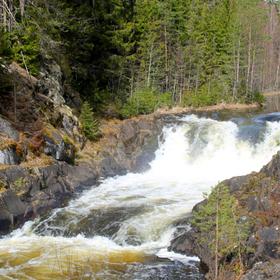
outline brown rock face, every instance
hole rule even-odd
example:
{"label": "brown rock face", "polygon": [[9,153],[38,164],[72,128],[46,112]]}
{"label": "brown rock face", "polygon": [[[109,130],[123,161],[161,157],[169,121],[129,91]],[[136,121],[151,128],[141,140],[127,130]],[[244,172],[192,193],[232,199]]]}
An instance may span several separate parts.
{"label": "brown rock face", "polygon": [[[97,183],[99,178],[124,174],[129,171],[140,171],[149,168],[149,162],[154,158],[154,153],[158,146],[158,137],[162,128],[162,121],[156,117],[144,116],[130,120],[110,122],[103,127],[104,135],[96,145],[92,153],[88,152],[88,158],[81,160],[75,165],[68,164],[66,158],[59,158],[48,166],[25,167],[25,165],[17,166],[12,166],[0,171],[0,209],[0,234],[4,234],[21,225],[25,221],[45,213],[47,211],[56,207],[61,207],[79,189],[86,187],[92,186]],[[59,155],[63,156],[63,153],[58,155],[57,152],[60,144],[63,140],[59,134],[50,136],[48,132],[50,138],[48,147],[50,153],[54,153],[54,157]]]}

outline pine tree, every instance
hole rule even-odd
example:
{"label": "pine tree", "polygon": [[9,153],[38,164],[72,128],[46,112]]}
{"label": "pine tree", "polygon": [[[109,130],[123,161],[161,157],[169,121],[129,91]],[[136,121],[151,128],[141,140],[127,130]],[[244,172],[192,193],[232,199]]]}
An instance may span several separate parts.
{"label": "pine tree", "polygon": [[83,132],[86,137],[90,140],[97,140],[100,135],[99,121],[95,118],[91,107],[89,103],[88,102],[84,102],[81,109],[80,120]]}

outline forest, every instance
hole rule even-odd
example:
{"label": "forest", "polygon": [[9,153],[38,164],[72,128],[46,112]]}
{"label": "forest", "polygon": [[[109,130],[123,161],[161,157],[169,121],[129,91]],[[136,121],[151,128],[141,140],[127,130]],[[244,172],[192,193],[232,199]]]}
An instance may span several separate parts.
{"label": "forest", "polygon": [[0,60],[1,64],[15,61],[35,76],[39,76],[45,60],[54,59],[63,71],[63,82],[78,91],[82,98],[90,103],[95,112],[102,114],[110,111],[122,117],[128,117],[139,114],[149,113],[160,107],[183,106],[191,106],[195,107],[215,104],[223,102],[238,102],[242,103],[263,102],[262,92],[278,91],[280,87],[280,50],[279,1],[243,0],[143,0],[109,0],[105,1],[95,0],[88,1],[76,0],[0,0],[0,11],[1,31],[0,36]]}

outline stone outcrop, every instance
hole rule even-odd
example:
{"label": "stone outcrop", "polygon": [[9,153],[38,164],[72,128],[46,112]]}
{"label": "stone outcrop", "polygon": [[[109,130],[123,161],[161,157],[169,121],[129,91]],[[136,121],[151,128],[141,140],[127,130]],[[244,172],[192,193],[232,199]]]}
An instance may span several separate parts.
{"label": "stone outcrop", "polygon": [[[236,177],[225,181],[222,183],[228,186],[231,193],[237,200],[243,220],[250,220],[250,231],[245,246],[248,250],[242,256],[245,269],[243,280],[260,279],[260,280],[269,279],[279,279],[280,275],[279,264],[280,266],[280,152],[275,155],[271,161],[259,171],[245,176]],[[210,271],[214,272],[215,258],[212,251],[208,246],[206,242],[201,241],[199,230],[194,225],[191,229],[186,221],[185,226],[180,228],[171,244],[170,249],[182,253],[189,255],[195,255],[201,258],[202,264]],[[237,256],[232,255],[226,259],[226,274],[227,279],[237,279],[237,276],[230,265],[235,263]],[[199,209],[199,208],[205,201],[197,205],[193,209],[193,213]],[[211,279],[211,272],[207,275]],[[210,235],[215,233],[208,232]]]}
{"label": "stone outcrop", "polygon": [[0,135],[4,135],[10,137],[8,138],[15,140],[13,141],[18,141],[19,139],[19,134],[17,130],[13,127],[9,121],[5,119],[0,116]]}
{"label": "stone outcrop", "polygon": [[1,150],[0,151],[0,164],[8,165],[12,165],[19,164],[20,162],[20,158],[17,154],[15,147],[8,147]]}
{"label": "stone outcrop", "polygon": [[66,152],[66,147],[61,147],[61,153],[57,153],[60,151],[60,145],[67,145],[59,133],[55,130],[52,134],[48,133],[50,139],[46,141],[45,149],[45,153],[50,153],[57,159],[51,164],[44,166],[28,167],[23,164],[10,167],[0,171],[0,234],[4,234],[21,225],[25,221],[45,213],[47,211],[56,207],[60,207],[79,190],[85,187],[91,186],[97,183],[100,177],[104,177],[124,174],[129,171],[141,171],[147,169],[156,149],[158,145],[158,136],[162,128],[162,121],[153,116],[143,116],[143,117],[122,121],[111,121],[103,125],[103,137],[95,144],[88,143],[84,150],[80,155],[81,159],[74,165],[66,163],[71,157]]}

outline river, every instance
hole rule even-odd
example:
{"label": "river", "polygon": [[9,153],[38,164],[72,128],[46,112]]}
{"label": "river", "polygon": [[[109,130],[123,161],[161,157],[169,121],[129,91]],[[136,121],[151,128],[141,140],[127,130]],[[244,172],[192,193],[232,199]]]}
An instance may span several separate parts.
{"label": "river", "polygon": [[203,193],[210,191],[212,186],[224,179],[257,171],[280,149],[280,114],[275,113],[266,115],[226,117],[226,121],[192,115],[177,117],[167,123],[159,138],[160,144],[149,170],[140,174],[131,173],[102,180],[98,186],[93,186],[76,197],[66,207],[55,210],[43,217],[25,223],[23,227],[0,239],[0,279],[36,280],[67,279],[100,279],[104,280],[129,279],[204,279],[199,270],[199,260],[192,256],[187,257],[167,250],[171,240],[178,227],[185,226],[178,222],[185,218],[195,204],[203,199]]}

